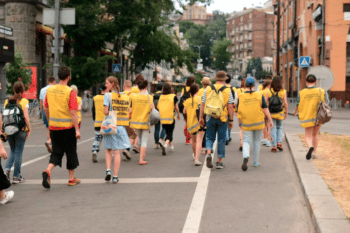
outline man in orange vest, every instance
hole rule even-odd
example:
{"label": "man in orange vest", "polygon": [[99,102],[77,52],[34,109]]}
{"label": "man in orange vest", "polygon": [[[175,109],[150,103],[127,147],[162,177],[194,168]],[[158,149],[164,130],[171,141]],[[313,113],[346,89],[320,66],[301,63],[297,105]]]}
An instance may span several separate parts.
{"label": "man in orange vest", "polygon": [[56,166],[62,166],[62,159],[65,152],[67,159],[67,164],[66,166],[69,171],[69,178],[68,185],[73,186],[80,183],[80,179],[74,178],[74,171],[79,165],[77,153],[77,141],[81,136],[79,130],[77,110],[78,109],[77,98],[76,94],[68,85],[71,79],[71,70],[67,67],[61,67],[58,73],[59,83],[48,88],[44,105],[46,117],[49,122],[50,135],[52,143],[52,151],[47,169],[42,174],[43,179],[42,186],[49,189],[51,184],[50,179],[52,169]]}

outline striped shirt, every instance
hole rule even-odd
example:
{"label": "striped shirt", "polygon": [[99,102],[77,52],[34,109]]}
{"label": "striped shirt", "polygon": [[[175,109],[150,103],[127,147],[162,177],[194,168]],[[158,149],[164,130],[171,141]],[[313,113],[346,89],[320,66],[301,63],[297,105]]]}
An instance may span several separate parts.
{"label": "striped shirt", "polygon": [[[231,91],[230,90],[228,104],[234,104],[234,99]],[[202,97],[202,103],[205,103],[206,101],[206,97],[207,89],[205,89]]]}

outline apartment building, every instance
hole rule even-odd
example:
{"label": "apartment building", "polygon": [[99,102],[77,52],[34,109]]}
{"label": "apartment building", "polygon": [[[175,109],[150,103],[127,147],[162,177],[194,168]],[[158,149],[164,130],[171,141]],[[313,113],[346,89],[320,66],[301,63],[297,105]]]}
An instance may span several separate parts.
{"label": "apartment building", "polygon": [[[274,46],[274,65],[276,72],[278,68],[284,80],[284,86],[288,91],[290,96],[296,96],[297,92],[298,64],[298,53],[302,56],[310,56],[312,66],[324,65],[329,67],[333,71],[335,79],[334,83],[330,91],[330,98],[342,99],[343,103],[350,100],[350,30],[349,26],[350,20],[350,0],[280,0],[280,13],[278,16],[278,1],[274,0],[274,4],[276,17],[275,21]],[[301,68],[300,77],[300,89],[304,88],[306,76],[309,68]],[[279,61],[280,59],[279,67],[277,67],[277,39],[280,39]],[[277,38],[277,16],[280,20],[280,28],[279,32],[280,38]],[[322,21],[323,15],[325,20],[324,27]]]}
{"label": "apartment building", "polygon": [[254,57],[272,57],[273,24],[274,20],[273,12],[270,8],[254,7],[256,8],[245,9],[242,11],[233,13],[227,20],[227,39],[231,41],[232,45],[228,49],[232,54],[232,61],[228,66],[229,73],[238,73],[242,75],[244,74],[248,63],[248,60]]}

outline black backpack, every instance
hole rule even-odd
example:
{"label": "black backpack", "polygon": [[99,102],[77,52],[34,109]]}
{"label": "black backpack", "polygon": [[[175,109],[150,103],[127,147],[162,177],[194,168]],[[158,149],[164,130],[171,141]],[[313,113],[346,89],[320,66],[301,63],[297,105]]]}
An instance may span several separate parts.
{"label": "black backpack", "polygon": [[272,95],[273,96],[269,98],[269,109],[270,113],[278,113],[283,111],[282,103],[281,99],[278,95],[278,91],[275,95],[271,90],[270,88],[270,91]]}
{"label": "black backpack", "polygon": [[158,108],[157,107],[159,100],[160,97],[162,93],[163,92],[157,93],[158,92],[154,93],[153,100],[154,105],[157,110]]}
{"label": "black backpack", "polygon": [[178,105],[180,113],[183,113],[184,107],[183,103],[189,98],[190,98],[190,92],[188,91],[186,91],[186,86],[185,89],[184,93],[181,97]]}
{"label": "black backpack", "polygon": [[4,132],[8,135],[13,135],[22,130],[25,125],[24,114],[22,109],[20,105],[16,103],[11,103],[9,102],[6,106],[2,113],[3,122],[4,126]]}

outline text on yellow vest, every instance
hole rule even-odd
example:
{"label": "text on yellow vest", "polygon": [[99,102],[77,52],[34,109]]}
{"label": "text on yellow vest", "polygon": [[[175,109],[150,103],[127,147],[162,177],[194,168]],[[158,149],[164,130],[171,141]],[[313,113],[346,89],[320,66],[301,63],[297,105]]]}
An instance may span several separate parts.
{"label": "text on yellow vest", "polygon": [[112,104],[113,112],[114,110],[117,114],[117,125],[122,126],[129,126],[129,107],[130,105],[129,100],[129,96],[128,96],[125,94],[120,93],[120,97],[119,98],[119,94],[115,92],[112,92]]}
{"label": "text on yellow vest", "polygon": [[302,127],[304,128],[311,127],[315,126],[315,122],[317,113],[318,105],[320,102],[325,100],[325,97],[324,90],[320,88],[306,88],[301,91],[300,92],[300,100],[298,108],[299,114],[299,119]]}

